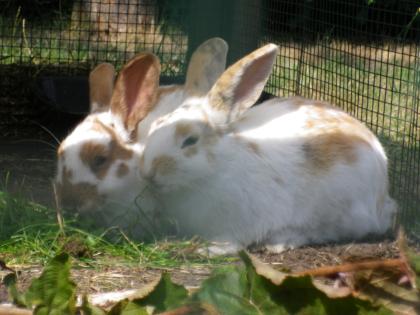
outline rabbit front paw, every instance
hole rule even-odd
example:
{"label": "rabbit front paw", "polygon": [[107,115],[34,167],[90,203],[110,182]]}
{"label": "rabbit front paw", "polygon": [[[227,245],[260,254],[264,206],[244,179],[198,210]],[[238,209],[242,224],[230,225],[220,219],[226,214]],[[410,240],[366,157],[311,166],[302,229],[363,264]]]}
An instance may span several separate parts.
{"label": "rabbit front paw", "polygon": [[238,254],[236,253],[242,248],[238,245],[233,243],[227,242],[220,242],[212,241],[214,242],[210,242],[207,246],[199,248],[197,251],[198,254],[208,257],[226,256],[226,255],[230,256]]}

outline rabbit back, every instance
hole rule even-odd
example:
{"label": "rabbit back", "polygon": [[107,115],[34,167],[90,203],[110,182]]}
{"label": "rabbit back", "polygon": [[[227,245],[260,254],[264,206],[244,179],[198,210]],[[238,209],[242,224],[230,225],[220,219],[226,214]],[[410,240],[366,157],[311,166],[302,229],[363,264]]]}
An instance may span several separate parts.
{"label": "rabbit back", "polygon": [[366,126],[334,106],[316,101],[295,97],[288,99],[274,99],[252,108],[230,127],[230,132],[220,140],[213,153],[216,160],[213,175],[194,183],[192,190],[178,191],[165,196],[164,210],[177,221],[182,235],[200,235],[212,240],[227,241],[245,246],[255,243],[285,247],[293,247],[305,244],[361,238],[369,234],[380,234],[389,229],[396,206],[388,194],[387,173],[387,159],[382,147],[377,139]]}
{"label": "rabbit back", "polygon": [[281,100],[277,99],[267,102],[261,106],[252,108],[234,126],[232,136],[242,142],[267,168],[267,179],[271,179],[274,194],[276,183],[283,193],[276,199],[281,201],[280,209],[270,214],[277,217],[277,224],[281,223],[291,229],[295,226],[299,235],[308,234],[312,243],[347,238],[359,238],[369,233],[383,233],[390,227],[393,214],[396,209],[395,202],[388,195],[387,159],[384,150],[376,137],[365,125],[336,107],[326,103],[297,97]]}

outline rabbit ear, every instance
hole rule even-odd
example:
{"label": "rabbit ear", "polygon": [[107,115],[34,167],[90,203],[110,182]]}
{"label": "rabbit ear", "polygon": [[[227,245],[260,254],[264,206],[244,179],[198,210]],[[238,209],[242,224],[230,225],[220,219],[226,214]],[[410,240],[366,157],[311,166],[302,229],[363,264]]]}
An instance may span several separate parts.
{"label": "rabbit ear", "polygon": [[222,38],[211,38],[200,45],[195,51],[191,57],[187,72],[185,85],[188,92],[193,95],[203,96],[206,95],[213,85],[223,72],[225,70],[228,47],[227,43]]}
{"label": "rabbit ear", "polygon": [[241,59],[227,69],[217,81],[211,90],[208,95],[211,114],[210,118],[214,124],[226,124],[234,121],[243,113],[257,101],[262,92],[271,72],[275,60],[278,53],[278,47],[273,44],[268,44]]}
{"label": "rabbit ear", "polygon": [[90,104],[90,113],[100,112],[108,110],[110,106],[111,96],[112,96],[115,74],[115,70],[114,66],[108,63],[101,63],[92,70],[89,75],[89,82]]}
{"label": "rabbit ear", "polygon": [[160,67],[159,59],[154,55],[150,53],[144,53],[136,56],[125,65],[121,71],[117,79],[111,101],[111,111],[121,118],[127,130],[130,132],[134,130],[138,122],[142,120],[155,105],[159,83]]}

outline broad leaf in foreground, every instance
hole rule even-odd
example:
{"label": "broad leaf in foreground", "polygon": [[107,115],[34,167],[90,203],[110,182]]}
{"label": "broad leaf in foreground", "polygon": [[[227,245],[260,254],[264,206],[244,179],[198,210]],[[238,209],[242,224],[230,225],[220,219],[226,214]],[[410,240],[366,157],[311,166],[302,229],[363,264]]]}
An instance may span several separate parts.
{"label": "broad leaf in foreground", "polygon": [[160,280],[156,285],[152,291],[146,296],[141,298],[133,299],[132,302],[138,305],[143,306],[150,306],[154,307],[157,312],[161,312],[173,309],[182,306],[185,302],[188,296],[188,291],[182,285],[178,285],[172,282],[168,273],[163,273]]}
{"label": "broad leaf in foreground", "polygon": [[92,305],[90,305],[86,296],[83,296],[82,303],[80,310],[82,314],[83,315],[106,315],[106,312],[100,308],[96,306]]}
{"label": "broad leaf in foreground", "polygon": [[27,307],[27,305],[23,294],[22,294],[17,290],[16,283],[17,282],[16,275],[15,273],[11,273],[7,275],[6,275],[3,280],[4,285],[7,287],[9,295],[12,299],[14,304],[21,307]]}
{"label": "broad leaf in foreground", "polygon": [[52,259],[44,269],[40,277],[32,281],[32,283],[25,295],[25,299],[27,306],[35,306],[34,314],[39,315],[47,314],[52,315],[68,315],[75,314],[76,310],[75,304],[76,300],[75,293],[75,284],[70,279],[70,263],[68,254],[63,253]]}
{"label": "broad leaf in foreground", "polygon": [[112,308],[107,314],[108,315],[146,315],[150,314],[146,311],[146,308],[126,299],[126,300],[121,301],[116,304]]}
{"label": "broad leaf in foreground", "polygon": [[249,315],[258,313],[250,300],[246,298],[248,285],[245,271],[243,267],[237,266],[233,266],[214,271],[208,279],[204,280],[199,290],[193,295],[191,300],[196,303],[206,303],[214,306],[221,314],[240,314]]}
{"label": "broad leaf in foreground", "polygon": [[384,306],[391,310],[396,314],[401,315],[411,315],[420,314],[420,299],[418,293],[414,290],[406,285],[404,286],[398,284],[399,275],[388,271],[367,271],[363,272],[358,272],[352,277],[354,278],[353,283],[357,289],[356,294],[363,298]]}
{"label": "broad leaf in foreground", "polygon": [[382,269],[371,271],[361,271],[357,272],[352,276],[353,280],[353,285],[357,290],[357,294],[365,299],[384,305],[398,315],[403,315],[420,314],[420,256],[414,253],[408,246],[404,232],[400,229],[397,242],[399,249],[399,254],[401,263],[399,267],[390,270]]}
{"label": "broad leaf in foreground", "polygon": [[309,276],[293,277],[275,270],[253,259],[243,251],[240,256],[245,263],[245,267],[232,267],[229,271],[217,272],[203,283],[199,291],[192,297],[192,301],[213,304],[221,314],[317,314],[321,315],[326,314],[381,314],[386,315],[393,313],[383,307],[373,305],[371,302],[359,299],[351,295],[342,297],[331,297],[314,285],[313,280]]}

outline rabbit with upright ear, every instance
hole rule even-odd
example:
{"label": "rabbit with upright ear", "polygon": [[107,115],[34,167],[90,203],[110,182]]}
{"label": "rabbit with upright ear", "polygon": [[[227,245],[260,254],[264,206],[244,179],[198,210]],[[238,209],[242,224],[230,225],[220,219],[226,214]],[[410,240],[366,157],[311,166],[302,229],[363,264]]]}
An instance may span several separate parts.
{"label": "rabbit with upright ear", "polygon": [[114,84],[115,70],[111,64],[101,64],[92,71],[89,77],[91,112],[63,141],[58,150],[57,172],[55,182],[58,200],[62,207],[93,217],[95,221],[105,226],[116,225],[125,228],[133,225],[132,233],[141,237],[144,233],[136,224],[141,214],[135,204],[135,200],[140,192],[138,181],[138,162],[151,124],[161,116],[171,112],[189,95],[205,95],[225,68],[227,49],[227,45],[222,39],[213,38],[200,45],[192,56],[189,66],[185,85],[159,86],[160,62],[153,54],[146,53],[137,55],[124,66]]}
{"label": "rabbit with upright ear", "polygon": [[388,193],[387,158],[379,141],[364,125],[339,109],[323,102],[296,97],[270,100],[258,106],[250,108],[260,95],[272,69],[278,50],[277,45],[269,44],[244,57],[225,71],[206,96],[189,98],[172,113],[155,122],[148,136],[140,163],[141,181],[147,181],[162,204],[163,213],[177,220],[181,234],[199,235],[217,243],[209,248],[211,254],[229,253],[253,244],[263,245],[273,251],[277,251],[310,243],[359,239],[371,233],[383,233],[390,228],[395,205]]}

